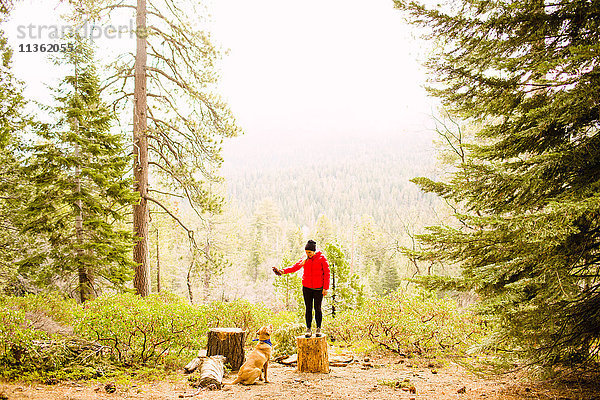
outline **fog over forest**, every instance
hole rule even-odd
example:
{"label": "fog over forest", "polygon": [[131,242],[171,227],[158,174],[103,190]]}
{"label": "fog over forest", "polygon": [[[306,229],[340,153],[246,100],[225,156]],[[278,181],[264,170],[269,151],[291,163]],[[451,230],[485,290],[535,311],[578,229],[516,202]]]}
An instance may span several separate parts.
{"label": "fog over forest", "polygon": [[399,133],[395,136],[365,135],[361,137],[337,138],[322,138],[299,135],[293,140],[271,137],[258,141],[253,141],[248,138],[234,138],[225,149],[225,161],[223,171],[226,182],[228,200],[235,202],[242,210],[252,213],[263,198],[271,198],[278,207],[282,217],[293,224],[311,226],[321,214],[342,225],[346,225],[364,215],[372,216],[377,223],[390,229],[401,227],[402,220],[414,215],[429,216],[434,212],[435,197],[423,193],[409,180],[418,176],[434,176],[439,169],[433,141],[435,136],[432,131],[424,129],[413,134]]}

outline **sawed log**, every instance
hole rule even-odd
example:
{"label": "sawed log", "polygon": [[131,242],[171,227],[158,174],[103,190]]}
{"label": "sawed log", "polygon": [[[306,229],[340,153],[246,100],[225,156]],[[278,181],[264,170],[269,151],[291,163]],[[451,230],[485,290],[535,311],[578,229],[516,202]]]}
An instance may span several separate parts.
{"label": "sawed log", "polygon": [[221,389],[223,385],[224,365],[225,357],[221,355],[215,355],[208,357],[203,357],[201,367],[199,379],[196,386],[203,387],[213,390],[216,389]]}

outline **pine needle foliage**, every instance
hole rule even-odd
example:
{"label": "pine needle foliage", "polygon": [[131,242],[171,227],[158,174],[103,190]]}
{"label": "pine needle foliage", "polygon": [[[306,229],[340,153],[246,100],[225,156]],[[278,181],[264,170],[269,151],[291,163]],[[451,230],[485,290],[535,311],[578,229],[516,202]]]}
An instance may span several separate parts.
{"label": "pine needle foliage", "polygon": [[[44,240],[33,255],[22,263],[21,270],[42,285],[61,284],[80,290],[83,283],[88,286],[81,295],[81,301],[94,297],[105,285],[122,288],[131,279],[133,264],[130,253],[134,238],[125,224],[126,213],[136,198],[132,190],[132,180],[126,176],[130,160],[126,153],[122,135],[111,130],[114,117],[101,98],[100,83],[94,63],[94,53],[90,44],[81,39],[72,38],[74,51],[65,53],[57,62],[65,67],[69,72],[56,92],[57,107],[51,110],[57,122],[40,126],[38,132],[40,138],[32,148],[25,170],[32,184],[33,193],[27,200],[23,215],[22,232],[34,234]],[[81,217],[81,230],[76,233],[76,220]]]}
{"label": "pine needle foliage", "polygon": [[[12,71],[12,51],[2,30],[0,30],[0,250],[0,289],[7,291],[18,292],[23,290],[22,281],[19,277],[15,261],[22,258],[26,248],[31,244],[32,239],[18,234],[16,215],[21,204],[17,193],[21,191],[24,185],[20,170],[23,159],[25,131],[30,128],[31,119],[24,110],[26,102],[22,94],[22,88],[23,84],[16,79]],[[0,8],[0,21],[4,20],[8,9]]]}
{"label": "pine needle foliage", "polygon": [[539,366],[578,366],[598,359],[600,348],[600,142],[599,126],[600,98],[600,2],[595,0],[547,2],[536,0],[497,1],[461,0],[432,8],[416,2],[395,1],[397,8],[401,9],[437,43],[437,53],[426,63],[431,75],[430,92],[440,98],[452,115],[478,127],[475,140],[467,147],[467,157],[458,163],[451,177],[441,183],[421,177],[413,180],[425,191],[437,194],[456,207],[456,217],[460,224],[431,227],[420,239],[427,247],[420,257],[462,265],[462,279],[447,280],[436,278],[425,280],[432,287],[456,286],[474,290],[480,295],[482,311],[496,327],[492,346]]}

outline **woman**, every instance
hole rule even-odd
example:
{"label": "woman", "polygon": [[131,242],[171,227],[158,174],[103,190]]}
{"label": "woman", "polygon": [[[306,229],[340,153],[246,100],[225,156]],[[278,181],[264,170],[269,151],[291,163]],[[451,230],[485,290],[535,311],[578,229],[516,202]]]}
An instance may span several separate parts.
{"label": "woman", "polygon": [[302,282],[303,286],[303,295],[306,308],[305,317],[307,329],[305,335],[308,339],[312,334],[312,315],[313,303],[315,308],[316,334],[317,338],[321,336],[322,314],[321,306],[323,297],[327,295],[329,288],[330,271],[328,263],[324,255],[320,252],[316,252],[316,242],[310,239],[304,248],[308,259],[300,261],[294,265],[283,270],[273,267],[273,271],[278,275],[286,274],[295,272],[304,267]]}

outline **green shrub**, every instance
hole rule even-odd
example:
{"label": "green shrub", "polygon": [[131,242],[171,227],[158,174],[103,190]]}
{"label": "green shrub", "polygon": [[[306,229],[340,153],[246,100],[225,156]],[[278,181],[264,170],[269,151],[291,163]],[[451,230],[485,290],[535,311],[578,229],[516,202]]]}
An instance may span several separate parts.
{"label": "green shrub", "polygon": [[255,333],[262,325],[271,324],[276,328],[295,320],[294,314],[287,312],[275,313],[263,305],[255,305],[244,300],[195,306],[178,296],[162,293],[142,298],[132,294],[103,295],[82,305],[58,295],[40,295],[20,297],[0,297],[0,377],[7,379],[21,379],[43,381],[53,381],[65,379],[85,379],[98,377],[106,373],[117,373],[120,367],[135,366],[138,371],[145,368],[175,369],[182,367],[206,345],[208,329],[212,327],[238,327],[249,331],[247,338],[249,344]]}
{"label": "green shrub", "polygon": [[253,304],[245,300],[238,300],[226,303],[220,302],[214,302],[208,308],[211,315],[209,325],[209,327],[236,327],[248,331],[246,338],[247,343],[251,341],[254,337],[254,333],[263,326],[271,324],[275,330],[279,327],[297,320],[293,312],[283,312],[275,313],[264,305],[260,304]]}
{"label": "green shrub", "polygon": [[164,363],[173,358],[189,357],[205,344],[208,324],[206,307],[193,306],[178,298],[166,295],[151,295],[145,298],[130,294],[109,295],[86,302],[82,315],[75,323],[75,333],[87,339],[95,341],[105,346],[110,357],[117,363],[126,365],[143,364],[141,365]]}
{"label": "green shrub", "polygon": [[446,354],[464,352],[482,336],[482,326],[479,320],[472,312],[460,309],[454,300],[445,298],[439,299],[435,294],[422,292],[417,295],[408,295],[400,291],[384,296],[380,296],[367,300],[362,308],[341,313],[327,325],[329,333],[337,339],[350,343],[358,342],[365,338],[376,347],[380,347],[398,353],[432,356],[442,353]]}
{"label": "green shrub", "polygon": [[290,355],[296,353],[296,337],[303,333],[306,329],[304,324],[291,322],[287,322],[275,330],[272,336],[272,341],[274,345],[273,352],[273,356],[277,357],[285,355]]}
{"label": "green shrub", "polygon": [[[7,379],[19,379],[44,381],[51,381],[55,379],[80,379],[99,375],[96,366],[101,357],[100,346],[80,339],[49,334],[38,327],[39,322],[36,318],[40,312],[29,303],[28,311],[6,307],[0,307],[0,378]],[[11,303],[11,307],[16,307],[17,302]]]}
{"label": "green shrub", "polygon": [[237,300],[232,302],[214,302],[210,304],[209,308],[211,316],[210,327],[235,327],[252,332],[256,331],[262,326],[270,324],[273,317],[273,312],[265,306],[261,304],[253,304],[246,300]]}
{"label": "green shrub", "polygon": [[43,332],[33,329],[33,322],[27,318],[24,310],[17,310],[5,307],[0,307],[0,366],[2,366],[2,371],[5,372],[9,369],[22,369],[27,370],[35,367],[36,361],[36,354],[33,350],[35,340],[44,340],[48,336]]}
{"label": "green shrub", "polygon": [[29,317],[35,319],[36,316],[45,316],[50,318],[55,322],[65,324],[72,324],[81,306],[77,304],[74,299],[69,299],[57,293],[51,293],[47,294],[42,294],[34,295],[30,294],[21,297],[15,296],[0,296],[0,306],[26,312]]}

